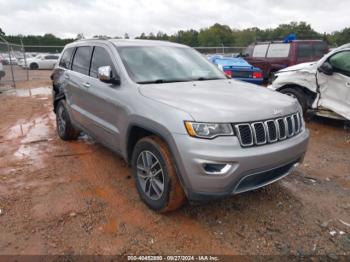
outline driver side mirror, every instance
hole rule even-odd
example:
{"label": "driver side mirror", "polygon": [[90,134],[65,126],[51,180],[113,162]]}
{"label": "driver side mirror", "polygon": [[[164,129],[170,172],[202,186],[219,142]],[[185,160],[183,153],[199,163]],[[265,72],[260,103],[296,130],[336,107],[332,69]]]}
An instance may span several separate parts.
{"label": "driver side mirror", "polygon": [[333,69],[332,65],[328,62],[324,62],[319,68],[318,66],[318,71],[324,73],[326,75],[332,75],[333,73]]}
{"label": "driver side mirror", "polygon": [[103,66],[98,68],[98,79],[103,82],[105,83],[109,83],[113,84],[120,85],[120,78],[116,76],[113,76],[112,70],[111,66]]}

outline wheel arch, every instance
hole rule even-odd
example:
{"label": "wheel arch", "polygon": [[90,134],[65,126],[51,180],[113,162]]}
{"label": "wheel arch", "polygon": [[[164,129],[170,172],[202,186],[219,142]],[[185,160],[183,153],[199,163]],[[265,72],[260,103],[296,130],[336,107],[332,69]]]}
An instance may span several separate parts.
{"label": "wheel arch", "polygon": [[34,61],[35,62],[31,62],[29,65],[29,68],[32,69],[32,65],[36,65],[36,69],[39,69],[39,64],[38,63]]}
{"label": "wheel arch", "polygon": [[[56,110],[58,102],[63,99],[66,100],[65,94],[62,91],[61,93],[55,93],[53,100],[53,110],[56,114]],[[54,88],[55,92],[56,92],[55,87]]]}
{"label": "wheel arch", "polygon": [[125,141],[126,141],[124,158],[129,165],[131,162],[133,151],[137,142],[142,138],[146,136],[153,135],[160,137],[164,141],[168,147],[174,162],[175,167],[177,171],[176,173],[181,185],[187,196],[187,187],[184,185],[189,185],[189,181],[185,177],[181,175],[183,169],[180,158],[179,153],[174,140],[173,140],[170,132],[166,128],[151,120],[147,120],[149,124],[137,123],[131,123],[127,130]]}
{"label": "wheel arch", "polygon": [[304,93],[307,99],[306,100],[308,108],[311,108],[313,103],[317,96],[317,94],[309,89],[303,86],[296,84],[286,84],[276,89],[276,91],[282,92],[281,91],[288,88],[292,89],[296,89]]}
{"label": "wheel arch", "polygon": [[152,127],[137,123],[133,123],[131,124],[130,124],[127,130],[126,141],[126,159],[128,163],[130,163],[132,156],[133,151],[135,146],[138,141],[144,137],[148,136],[153,135],[160,137],[167,145],[168,146],[170,151],[171,151],[171,146],[169,142],[165,137],[169,137],[167,133],[169,132],[163,130],[152,128]]}

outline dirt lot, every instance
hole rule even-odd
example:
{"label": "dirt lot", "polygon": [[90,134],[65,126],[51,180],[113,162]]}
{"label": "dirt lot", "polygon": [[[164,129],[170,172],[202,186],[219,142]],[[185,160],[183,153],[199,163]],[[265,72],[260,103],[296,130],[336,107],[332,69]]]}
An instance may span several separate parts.
{"label": "dirt lot", "polygon": [[[13,93],[0,94],[0,110],[1,114],[0,129],[0,254],[213,254],[288,254],[305,255],[326,254],[331,258],[350,253],[350,133],[341,122],[315,119],[307,124],[311,132],[310,146],[304,164],[288,177],[268,187],[215,202],[192,205],[186,204],[181,210],[165,215],[159,215],[149,210],[139,199],[129,167],[117,156],[85,136],[74,142],[62,142],[55,133],[55,117],[52,111],[49,89],[41,88],[32,90],[22,89]],[[49,82],[32,82],[18,85],[22,88],[50,86]]]}

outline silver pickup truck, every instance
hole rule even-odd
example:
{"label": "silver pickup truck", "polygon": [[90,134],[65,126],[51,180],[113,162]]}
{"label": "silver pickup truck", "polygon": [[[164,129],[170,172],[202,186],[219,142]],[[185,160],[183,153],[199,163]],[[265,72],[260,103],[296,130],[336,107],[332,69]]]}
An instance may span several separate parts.
{"label": "silver pickup truck", "polygon": [[161,212],[173,210],[181,206],[185,200],[201,200],[228,196],[265,186],[289,174],[298,163],[302,161],[307,148],[309,133],[304,124],[301,107],[297,100],[285,95],[254,85],[226,78],[224,74],[195,50],[183,45],[160,41],[101,39],[77,41],[66,46],[52,75],[53,85],[53,104],[56,115],[58,135],[64,140],[75,139],[83,131],[124,158],[126,162],[130,163],[140,197],[151,209]]}

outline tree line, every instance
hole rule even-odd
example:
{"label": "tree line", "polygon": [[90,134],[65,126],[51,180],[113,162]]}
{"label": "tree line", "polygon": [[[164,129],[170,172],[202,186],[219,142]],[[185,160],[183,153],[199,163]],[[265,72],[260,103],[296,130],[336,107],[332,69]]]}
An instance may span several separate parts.
{"label": "tree line", "polygon": [[[180,30],[173,34],[168,34],[164,32],[152,33],[144,33],[134,38],[139,39],[164,40],[183,44],[195,47],[202,46],[202,47],[225,46],[239,46],[244,47],[254,42],[261,41],[281,40],[291,33],[295,33],[298,39],[322,39],[328,42],[329,46],[338,46],[350,42],[350,27],[330,33],[321,33],[314,30],[311,25],[304,22],[291,22],[288,24],[281,24],[275,28],[263,29],[256,27],[239,30],[226,25],[217,23],[209,27],[198,30],[191,29],[187,30]],[[78,39],[84,38],[83,34],[79,34],[74,38],[61,38],[49,33],[42,35],[7,35],[0,29],[0,36],[8,42],[27,45],[36,45],[63,46]],[[115,37],[118,38],[130,38],[126,32],[123,37]]]}

